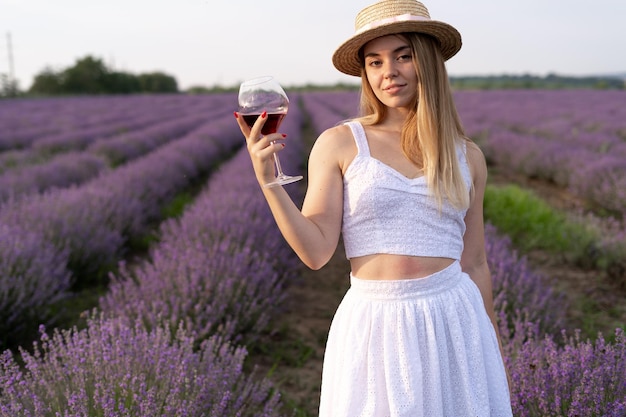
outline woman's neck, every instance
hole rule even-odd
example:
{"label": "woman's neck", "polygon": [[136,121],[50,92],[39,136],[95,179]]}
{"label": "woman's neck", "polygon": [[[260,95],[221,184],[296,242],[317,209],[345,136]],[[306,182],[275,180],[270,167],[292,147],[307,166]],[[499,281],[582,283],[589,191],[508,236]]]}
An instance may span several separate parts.
{"label": "woman's neck", "polygon": [[380,123],[381,127],[384,127],[390,130],[401,131],[403,127],[407,117],[409,113],[407,109],[391,108],[387,108],[387,112],[384,119]]}

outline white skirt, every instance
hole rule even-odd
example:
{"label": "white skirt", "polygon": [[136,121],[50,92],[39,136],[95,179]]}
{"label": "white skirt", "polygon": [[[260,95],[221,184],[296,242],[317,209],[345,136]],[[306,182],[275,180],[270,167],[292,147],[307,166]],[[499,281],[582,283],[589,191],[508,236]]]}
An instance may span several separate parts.
{"label": "white skirt", "polygon": [[488,417],[512,416],[507,379],[495,331],[486,312],[479,289],[466,273],[462,272],[458,261],[443,270],[424,278],[400,280],[365,280],[350,276],[351,285],[334,316],[328,336],[323,367],[319,417],[471,417]]}

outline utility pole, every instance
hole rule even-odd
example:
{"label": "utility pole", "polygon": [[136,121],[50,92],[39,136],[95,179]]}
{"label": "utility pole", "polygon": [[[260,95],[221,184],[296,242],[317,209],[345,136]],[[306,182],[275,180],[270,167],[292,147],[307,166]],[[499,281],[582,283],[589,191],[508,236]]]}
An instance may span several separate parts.
{"label": "utility pole", "polygon": [[10,82],[13,82],[15,79],[14,70],[13,55],[12,51],[11,34],[10,32],[7,32],[8,57],[9,69],[9,74]]}
{"label": "utility pole", "polygon": [[17,83],[15,77],[13,55],[11,37],[11,33],[7,31],[7,44],[9,71],[8,75],[5,77],[1,77],[3,78],[0,93],[5,96],[12,97],[16,97],[18,92]]}

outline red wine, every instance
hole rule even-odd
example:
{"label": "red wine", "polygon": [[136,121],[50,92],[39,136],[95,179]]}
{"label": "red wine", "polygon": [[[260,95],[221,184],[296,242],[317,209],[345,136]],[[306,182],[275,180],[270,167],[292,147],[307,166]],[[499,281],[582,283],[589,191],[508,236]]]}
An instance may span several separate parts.
{"label": "red wine", "polygon": [[[286,115],[286,113],[267,113],[267,120],[264,125],[261,132],[264,136],[272,133],[276,133],[283,119]],[[244,120],[250,128],[251,128],[257,119],[261,114],[247,114],[243,116]]]}

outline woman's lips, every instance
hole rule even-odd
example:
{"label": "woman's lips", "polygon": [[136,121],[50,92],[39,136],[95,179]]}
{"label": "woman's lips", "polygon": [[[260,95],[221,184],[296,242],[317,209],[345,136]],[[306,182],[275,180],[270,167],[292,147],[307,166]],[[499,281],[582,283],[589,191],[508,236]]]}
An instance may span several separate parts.
{"label": "woman's lips", "polygon": [[389,94],[395,94],[399,92],[400,90],[406,86],[406,84],[394,84],[384,88],[383,91],[384,91]]}

